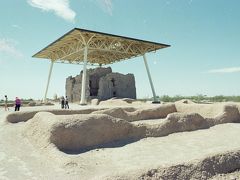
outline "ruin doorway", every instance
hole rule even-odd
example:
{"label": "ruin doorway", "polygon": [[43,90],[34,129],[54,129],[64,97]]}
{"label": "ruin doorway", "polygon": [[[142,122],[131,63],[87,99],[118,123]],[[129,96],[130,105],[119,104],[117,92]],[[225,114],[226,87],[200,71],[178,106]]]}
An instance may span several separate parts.
{"label": "ruin doorway", "polygon": [[95,82],[93,80],[89,80],[90,95],[91,96],[97,96],[98,94],[98,88],[99,90],[98,86],[98,82],[93,83]]}

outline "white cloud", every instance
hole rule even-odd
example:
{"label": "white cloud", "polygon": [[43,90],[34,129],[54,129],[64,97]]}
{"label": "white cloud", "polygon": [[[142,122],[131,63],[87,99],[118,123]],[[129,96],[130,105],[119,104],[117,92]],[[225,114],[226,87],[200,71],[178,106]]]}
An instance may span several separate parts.
{"label": "white cloud", "polygon": [[22,27],[16,24],[13,24],[12,27],[18,29],[22,29]]}
{"label": "white cloud", "polygon": [[209,70],[208,73],[231,73],[240,72],[240,67],[231,67],[229,68],[215,69]]}
{"label": "white cloud", "polygon": [[8,55],[14,56],[18,58],[24,57],[23,56],[23,54],[18,50],[17,50],[15,46],[16,46],[17,42],[13,40],[9,39],[8,39],[2,38],[4,39],[0,39],[0,53],[4,53]]}
{"label": "white cloud", "polygon": [[112,0],[97,0],[103,10],[107,13],[112,16],[113,15],[112,10],[113,12],[113,5]]}
{"label": "white cloud", "polygon": [[76,14],[70,7],[69,4],[69,0],[28,0],[28,3],[32,6],[43,10],[44,11],[52,11],[58,16],[68,21],[73,22],[74,22]]}

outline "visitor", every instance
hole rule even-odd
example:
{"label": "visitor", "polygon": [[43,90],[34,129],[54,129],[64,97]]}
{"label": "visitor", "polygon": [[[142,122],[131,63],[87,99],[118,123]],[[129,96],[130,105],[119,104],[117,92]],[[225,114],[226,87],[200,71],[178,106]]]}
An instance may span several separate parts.
{"label": "visitor", "polygon": [[20,109],[21,104],[21,100],[17,97],[16,96],[15,103],[15,111],[19,111]]}
{"label": "visitor", "polygon": [[65,109],[69,109],[68,98],[66,95],[65,102]]}
{"label": "visitor", "polygon": [[8,98],[6,94],[5,97],[5,101],[4,99],[5,107],[5,111],[9,111],[8,104]]}
{"label": "visitor", "polygon": [[61,105],[61,108],[64,109],[65,104],[65,100],[63,96],[62,97],[60,101]]}

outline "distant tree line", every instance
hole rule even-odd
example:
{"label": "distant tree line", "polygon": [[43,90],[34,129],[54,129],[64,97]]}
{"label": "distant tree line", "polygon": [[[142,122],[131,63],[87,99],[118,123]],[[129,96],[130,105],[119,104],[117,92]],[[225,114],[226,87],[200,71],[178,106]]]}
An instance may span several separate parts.
{"label": "distant tree line", "polygon": [[[240,102],[240,96],[226,96],[222,95],[214,96],[210,97],[205,95],[199,94],[198,94],[194,96],[180,96],[182,95],[171,96],[165,95],[161,96],[157,96],[157,99],[164,102],[175,102],[183,99],[187,99],[192,100],[192,101],[197,103],[206,102],[225,102],[229,101],[236,102]],[[143,98],[139,100],[145,101],[150,100],[150,101],[154,99],[152,98]]]}
{"label": "distant tree line", "polygon": [[[184,96],[180,95],[172,96],[165,95],[161,96],[157,96],[157,99],[164,102],[175,102],[183,99],[187,99],[192,100],[192,101],[197,103],[206,102],[225,102],[229,101],[236,102],[240,102],[240,96],[226,96],[222,95],[214,96],[210,97],[205,95],[199,94],[198,94],[194,96]],[[153,101],[153,97],[151,98],[143,98],[137,100],[144,101]],[[30,98],[28,99],[22,99],[23,103],[27,103],[31,101],[33,101],[34,100]],[[0,103],[4,103],[4,99],[2,99],[1,98]],[[13,103],[14,102],[13,100],[9,100],[9,103]]]}
{"label": "distant tree line", "polygon": [[[28,99],[21,99],[22,101],[22,103],[28,103],[34,100],[31,98]],[[16,101],[14,100],[8,100],[8,103],[14,103]],[[1,98],[0,103],[4,103],[4,99],[2,99]]]}

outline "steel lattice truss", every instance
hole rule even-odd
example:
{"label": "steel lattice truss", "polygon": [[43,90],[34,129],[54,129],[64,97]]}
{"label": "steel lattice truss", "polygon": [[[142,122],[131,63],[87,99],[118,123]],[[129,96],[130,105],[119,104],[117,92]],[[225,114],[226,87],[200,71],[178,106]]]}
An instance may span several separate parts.
{"label": "steel lattice truss", "polygon": [[87,62],[93,64],[109,64],[123,60],[128,59],[135,57],[144,55],[145,53],[155,51],[159,49],[169,47],[169,45],[163,44],[147,41],[120,36],[98,32],[81,29],[75,28],[45,48],[32,56],[38,58],[50,59],[55,62],[79,63],[83,62],[84,57],[84,48],[87,47],[88,49]]}

